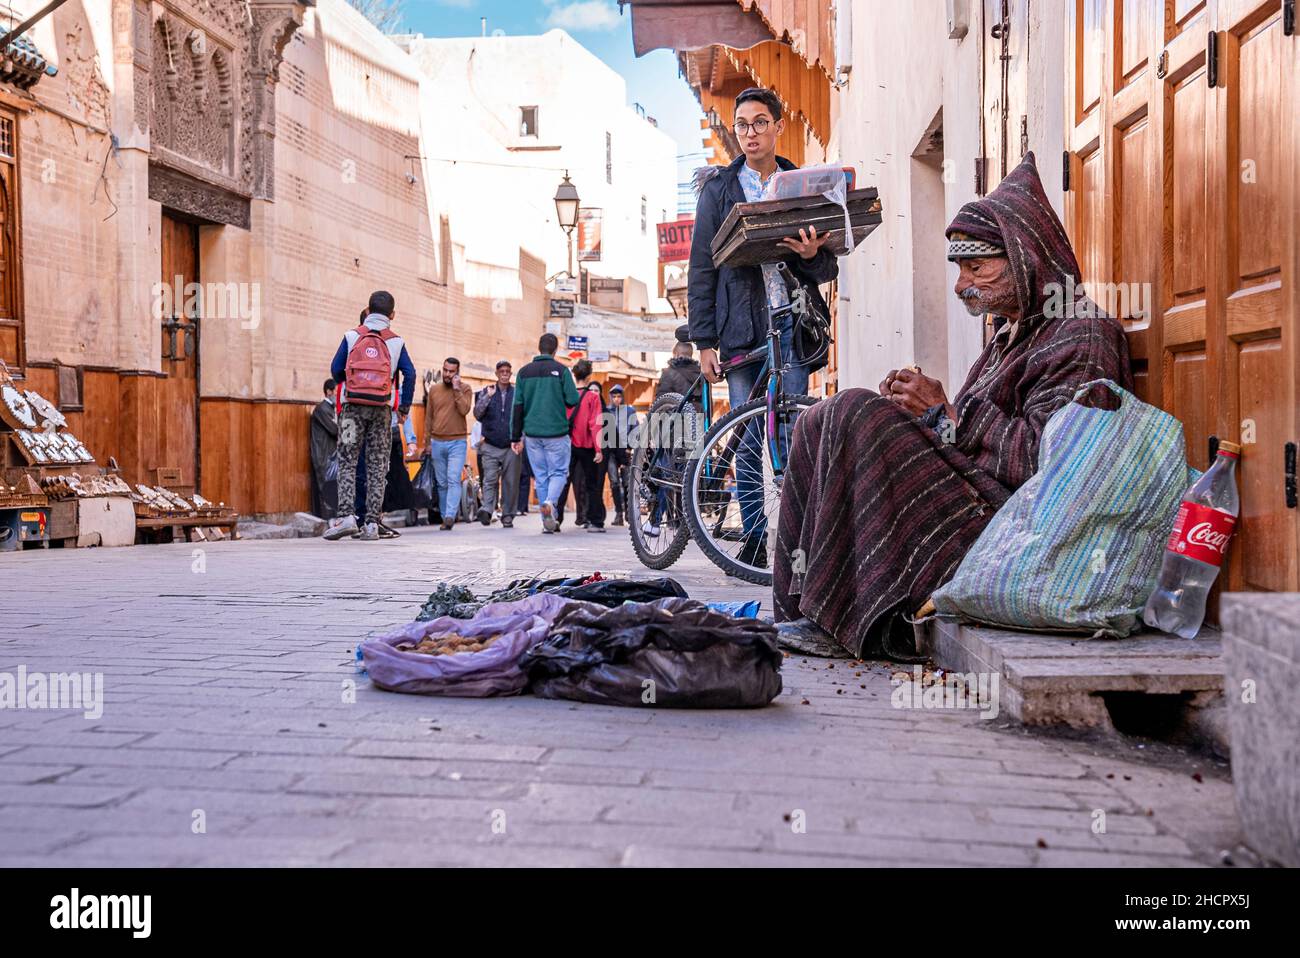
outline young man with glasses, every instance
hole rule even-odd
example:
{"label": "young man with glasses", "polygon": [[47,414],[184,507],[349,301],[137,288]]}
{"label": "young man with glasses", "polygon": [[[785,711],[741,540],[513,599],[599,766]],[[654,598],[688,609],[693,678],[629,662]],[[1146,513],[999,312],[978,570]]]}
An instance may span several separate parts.
{"label": "young man with glasses", "polygon": [[[700,369],[711,384],[721,381],[721,360],[758,348],[766,337],[769,311],[787,305],[790,299],[775,265],[715,268],[710,247],[721,224],[736,203],[760,201],[765,184],[775,171],[797,169],[794,163],[776,154],[777,140],[786,127],[781,102],[772,90],[750,87],[736,97],[733,128],[743,154],[726,167],[708,166],[695,174],[698,202],[689,266],[688,309],[690,339],[700,348]],[[828,238],[811,227],[781,241],[790,251],[785,261],[809,289],[811,299],[825,311],[817,286],[837,278],[837,258],[823,246]],[[790,365],[781,382],[785,393],[799,395],[807,392],[809,370],[795,361],[792,323],[787,316],[782,325],[781,347],[784,361]],[[756,508],[741,508],[746,540],[740,560],[758,566],[767,566],[764,523]],[[731,371],[727,378],[729,400],[733,409],[746,401],[759,374],[758,363]]]}

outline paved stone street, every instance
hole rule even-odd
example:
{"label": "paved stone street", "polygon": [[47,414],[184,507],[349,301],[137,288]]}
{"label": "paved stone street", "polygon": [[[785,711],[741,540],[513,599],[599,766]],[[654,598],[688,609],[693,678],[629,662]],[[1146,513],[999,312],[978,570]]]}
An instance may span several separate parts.
{"label": "paved stone street", "polygon": [[[480,588],[542,570],[652,573],[636,564],[624,531],[543,537],[534,514],[509,531],[498,528],[414,529],[393,542],[328,542],[310,539],[40,552],[0,556],[0,672],[103,672],[106,704],[98,721],[70,711],[0,710],[0,865],[13,865],[1137,865],[1213,864],[1239,840],[1230,783],[1216,763],[1151,743],[1029,733],[967,712],[894,709],[888,666],[787,658],[784,693],[760,711],[695,712],[590,706],[520,697],[476,701],[399,695],[376,690],[356,675],[352,654],[358,639],[410,621],[438,578],[478,572]],[[750,598],[763,592],[723,577],[693,547],[671,572],[698,598]],[[354,704],[343,701],[348,679],[359,679]]]}

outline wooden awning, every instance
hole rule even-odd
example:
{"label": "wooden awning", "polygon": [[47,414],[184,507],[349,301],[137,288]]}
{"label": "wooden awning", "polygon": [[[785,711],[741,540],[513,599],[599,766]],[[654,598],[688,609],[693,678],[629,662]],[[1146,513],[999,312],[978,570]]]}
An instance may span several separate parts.
{"label": "wooden awning", "polygon": [[748,14],[757,14],[769,30],[772,37],[788,43],[801,58],[810,66],[819,68],[829,79],[834,80],[835,52],[831,0],[737,0],[738,5]]}
{"label": "wooden awning", "polygon": [[698,49],[718,44],[744,49],[773,38],[769,28],[760,15],[734,0],[627,0],[632,9],[632,28],[635,56],[641,56],[655,49],[665,48],[677,51]]}

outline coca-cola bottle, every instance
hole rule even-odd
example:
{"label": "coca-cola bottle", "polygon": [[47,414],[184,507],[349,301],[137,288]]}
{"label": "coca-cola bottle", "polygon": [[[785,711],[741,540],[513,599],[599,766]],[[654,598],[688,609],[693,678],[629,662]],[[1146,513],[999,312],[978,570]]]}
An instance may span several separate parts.
{"label": "coca-cola bottle", "polygon": [[1224,441],[1219,444],[1216,459],[1209,470],[1196,480],[1185,494],[1166,548],[1156,588],[1146,603],[1142,618],[1148,626],[1189,639],[1196,636],[1204,619],[1206,598],[1223,562],[1239,511],[1239,497],[1234,474],[1241,448],[1236,444]]}

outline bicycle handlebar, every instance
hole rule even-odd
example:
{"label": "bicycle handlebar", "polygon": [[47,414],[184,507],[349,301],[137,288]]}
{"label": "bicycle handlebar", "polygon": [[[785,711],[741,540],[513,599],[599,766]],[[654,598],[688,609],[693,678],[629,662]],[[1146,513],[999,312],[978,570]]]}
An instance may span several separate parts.
{"label": "bicycle handlebar", "polygon": [[778,274],[784,283],[790,296],[793,297],[801,285],[799,281],[787,264],[783,262],[775,263]]}

